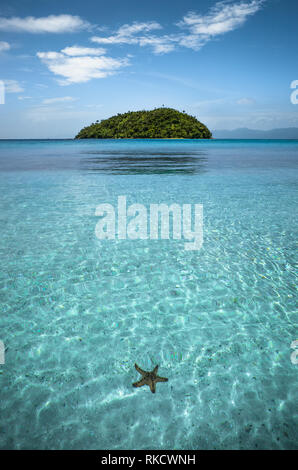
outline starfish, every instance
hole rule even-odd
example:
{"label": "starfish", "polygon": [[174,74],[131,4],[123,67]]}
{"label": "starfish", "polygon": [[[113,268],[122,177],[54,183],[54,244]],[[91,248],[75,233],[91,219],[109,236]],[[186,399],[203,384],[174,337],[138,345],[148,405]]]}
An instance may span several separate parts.
{"label": "starfish", "polygon": [[144,385],[148,385],[149,386],[152,393],[155,393],[156,383],[159,382],[167,382],[169,378],[160,377],[157,375],[158,369],[158,365],[150,372],[142,370],[136,363],[135,367],[138,372],[142,375],[142,377],[139,381],[132,384],[135,387],[140,387]]}

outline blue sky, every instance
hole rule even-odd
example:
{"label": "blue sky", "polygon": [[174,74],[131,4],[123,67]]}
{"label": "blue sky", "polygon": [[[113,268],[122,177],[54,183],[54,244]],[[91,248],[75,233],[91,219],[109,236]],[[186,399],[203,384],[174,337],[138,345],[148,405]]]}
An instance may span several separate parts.
{"label": "blue sky", "polygon": [[217,2],[213,0],[152,0],[148,2],[132,0],[83,0],[39,0],[2,0],[0,8],[0,78],[5,84],[5,104],[0,105],[0,138],[54,138],[73,137],[80,128],[93,122],[127,110],[150,109],[164,105],[185,111],[196,116],[211,129],[231,129],[242,127],[265,129],[280,127],[298,127],[298,106],[291,103],[291,82],[298,79],[297,56],[297,35],[298,2],[291,0],[234,0]]}

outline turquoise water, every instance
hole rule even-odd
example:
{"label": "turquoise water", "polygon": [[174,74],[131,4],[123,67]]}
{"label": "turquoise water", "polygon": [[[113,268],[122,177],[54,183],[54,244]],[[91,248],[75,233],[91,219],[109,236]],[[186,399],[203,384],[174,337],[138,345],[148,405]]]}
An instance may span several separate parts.
{"label": "turquoise water", "polygon": [[[7,348],[5,365],[0,366],[0,448],[6,449],[297,449],[297,385],[298,365],[291,362],[291,343],[298,338],[295,263],[297,259],[297,187],[298,141],[66,141],[0,141],[1,253],[0,294],[1,301],[0,338]],[[204,243],[201,251],[184,251],[182,240],[97,240],[95,208],[102,203],[116,204],[119,195],[126,195],[128,205],[137,202],[148,207],[152,203],[204,204]],[[147,387],[133,388],[131,384],[141,378],[134,368],[135,361],[142,369],[151,370],[159,363],[159,374],[169,379],[168,383],[157,383],[155,396]]]}

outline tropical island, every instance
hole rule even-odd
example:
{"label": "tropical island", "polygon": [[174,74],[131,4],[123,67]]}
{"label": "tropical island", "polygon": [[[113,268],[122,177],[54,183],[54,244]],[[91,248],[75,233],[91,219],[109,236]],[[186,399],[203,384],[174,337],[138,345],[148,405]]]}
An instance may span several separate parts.
{"label": "tropical island", "polygon": [[212,138],[212,134],[207,127],[195,118],[195,117],[171,108],[162,107],[149,111],[145,110],[125,113],[116,115],[104,120],[98,121],[80,130],[75,139],[81,139],[156,139],[208,139]]}

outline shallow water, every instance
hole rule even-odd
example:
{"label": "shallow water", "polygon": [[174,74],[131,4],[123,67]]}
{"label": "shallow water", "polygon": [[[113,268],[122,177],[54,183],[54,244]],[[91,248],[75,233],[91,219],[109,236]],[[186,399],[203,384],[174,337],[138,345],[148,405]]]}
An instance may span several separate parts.
{"label": "shallow water", "polygon": [[[297,449],[297,365],[291,362],[291,343],[298,338],[295,266],[297,262],[297,187],[298,141],[66,141],[0,141],[1,253],[0,294],[1,303],[0,338],[6,345],[5,365],[0,366],[0,448],[5,449]],[[137,202],[149,207],[151,203],[204,204],[204,243],[201,251],[184,251],[183,240],[97,240],[95,208],[102,203],[116,204],[119,195],[126,195],[128,205]],[[169,378],[168,383],[158,383],[155,396],[147,387],[133,388],[132,383],[141,378],[134,368],[135,362],[148,371],[159,363],[159,374]]]}

